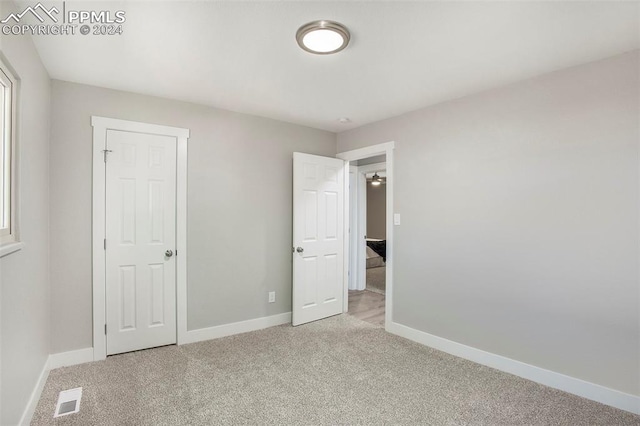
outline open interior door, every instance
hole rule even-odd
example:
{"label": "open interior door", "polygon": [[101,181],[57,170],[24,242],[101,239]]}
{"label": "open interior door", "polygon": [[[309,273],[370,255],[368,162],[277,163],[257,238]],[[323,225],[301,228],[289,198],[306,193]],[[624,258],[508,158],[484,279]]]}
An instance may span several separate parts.
{"label": "open interior door", "polygon": [[293,179],[293,293],[292,322],[294,326],[342,313],[344,297],[344,262],[344,196],[345,162],[339,159],[294,152]]}

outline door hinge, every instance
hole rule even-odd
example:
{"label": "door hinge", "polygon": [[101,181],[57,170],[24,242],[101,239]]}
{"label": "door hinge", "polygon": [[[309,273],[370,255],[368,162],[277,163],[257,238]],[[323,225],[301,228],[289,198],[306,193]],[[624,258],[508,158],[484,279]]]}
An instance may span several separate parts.
{"label": "door hinge", "polygon": [[104,250],[106,250],[106,239],[104,239],[104,244],[103,242]]}
{"label": "door hinge", "polygon": [[102,150],[104,158],[104,161],[106,164],[107,160],[107,154],[112,152],[114,151],[110,150],[104,149],[106,150]]}
{"label": "door hinge", "polygon": [[107,333],[107,323],[106,325],[105,323],[104,328],[105,336]]}

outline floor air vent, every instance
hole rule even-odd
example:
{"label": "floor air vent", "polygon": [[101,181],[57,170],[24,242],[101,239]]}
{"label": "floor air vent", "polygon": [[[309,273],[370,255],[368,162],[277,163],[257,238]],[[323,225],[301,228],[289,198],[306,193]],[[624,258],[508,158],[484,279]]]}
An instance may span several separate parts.
{"label": "floor air vent", "polygon": [[55,418],[79,412],[81,399],[82,395],[82,387],[78,387],[80,388],[76,388],[60,392],[55,412],[54,417]]}

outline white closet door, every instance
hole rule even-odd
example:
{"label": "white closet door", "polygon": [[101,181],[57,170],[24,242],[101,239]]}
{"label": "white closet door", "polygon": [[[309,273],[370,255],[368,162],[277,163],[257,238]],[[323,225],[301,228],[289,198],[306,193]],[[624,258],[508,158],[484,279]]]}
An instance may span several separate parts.
{"label": "white closet door", "polygon": [[122,131],[107,130],[106,196],[106,302],[107,324],[107,355],[176,343],[176,271],[175,258],[176,236],[176,138],[172,137]]}

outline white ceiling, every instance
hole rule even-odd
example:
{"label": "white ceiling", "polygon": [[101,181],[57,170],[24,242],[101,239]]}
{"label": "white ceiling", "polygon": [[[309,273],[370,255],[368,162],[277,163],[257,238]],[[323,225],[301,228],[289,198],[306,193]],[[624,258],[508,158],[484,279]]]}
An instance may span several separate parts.
{"label": "white ceiling", "polygon": [[[639,3],[581,2],[206,2],[169,1],[157,2],[82,2],[66,1],[66,10],[125,10],[127,19],[122,36],[37,36],[35,42],[43,62],[52,78],[193,102],[338,132],[440,102],[513,82],[551,71],[611,56],[640,47]],[[300,25],[316,19],[329,19],[341,22],[350,29],[352,36],[350,47],[336,55],[320,56],[304,52],[296,45],[295,34]],[[336,120],[348,116],[353,123],[341,124]],[[43,1],[48,6],[62,3]]]}

